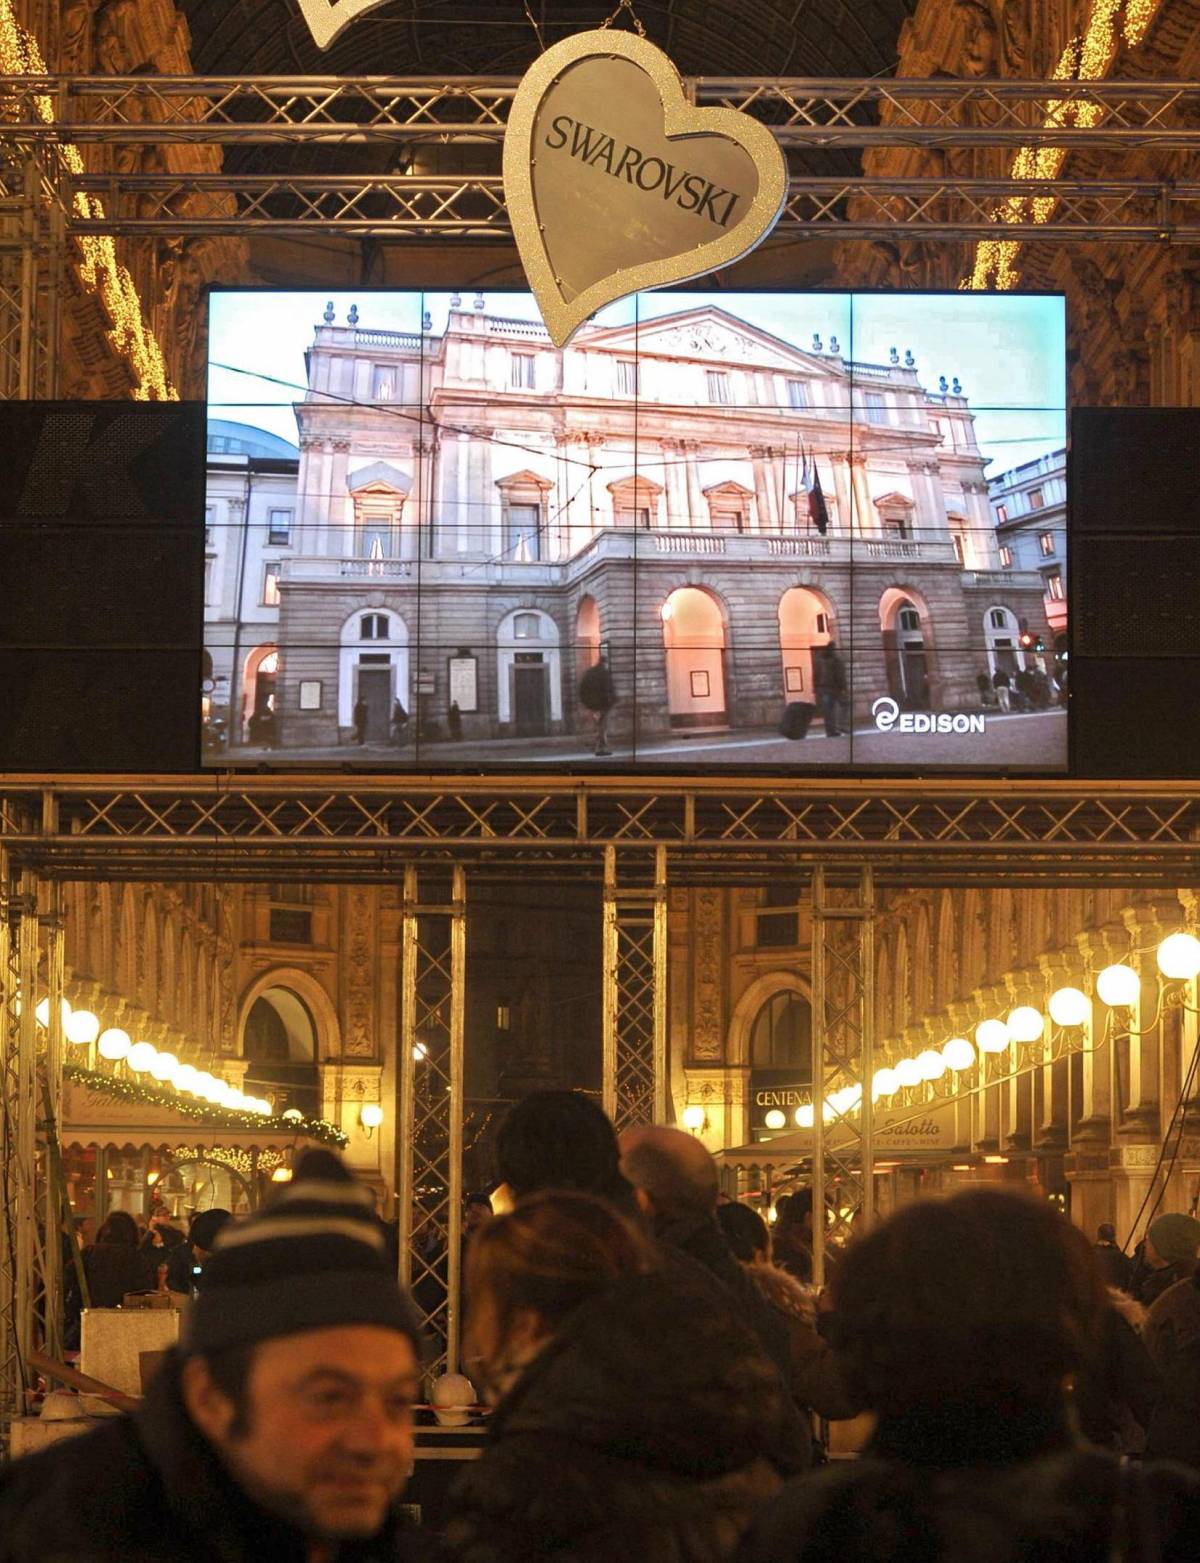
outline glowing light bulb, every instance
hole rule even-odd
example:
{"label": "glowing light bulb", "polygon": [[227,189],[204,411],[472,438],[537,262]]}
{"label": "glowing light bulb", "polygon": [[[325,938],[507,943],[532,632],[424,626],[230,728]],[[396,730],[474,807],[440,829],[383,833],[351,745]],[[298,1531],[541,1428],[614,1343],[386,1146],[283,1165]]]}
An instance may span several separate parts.
{"label": "glowing light bulb", "polygon": [[119,1028],[108,1028],[100,1034],[97,1045],[100,1056],[111,1061],[118,1061],[128,1056],[131,1050],[131,1040],[127,1032]]}
{"label": "glowing light bulb", "polygon": [[292,1122],[301,1122],[303,1119],[303,1114],[297,1108],[290,1108],[282,1114],[284,1120]]}
{"label": "glowing light bulb", "polygon": [[1042,1036],[1044,1029],[1044,1018],[1040,1011],[1028,1005],[1015,1007],[1008,1015],[1007,1023],[1009,1034],[1016,1043],[1027,1044],[1035,1042]]}
{"label": "glowing light bulb", "polygon": [[913,1087],[921,1083],[922,1077],[920,1067],[915,1059],[908,1058],[899,1061],[895,1067],[896,1078],[900,1086],[907,1088]]}
{"label": "glowing light bulb", "polygon": [[810,1129],[814,1127],[815,1116],[813,1104],[802,1104],[795,1109],[794,1120],[798,1127]]}
{"label": "glowing light bulb", "polygon": [[98,1017],[89,1010],[73,1010],[64,1020],[64,1030],[67,1040],[74,1045],[89,1045],[97,1040],[101,1029]]}
{"label": "glowing light bulb", "polygon": [[874,1099],[893,1095],[899,1087],[899,1082],[895,1070],[885,1066],[876,1071],[873,1076],[872,1091]]}
{"label": "glowing light bulb", "polygon": [[931,1082],[941,1078],[946,1072],[949,1067],[941,1052],[930,1049],[921,1052],[915,1061],[922,1080]]}
{"label": "glowing light bulb", "polygon": [[[35,1008],[35,1019],[40,1026],[47,1028],[49,1024],[50,1012],[49,1000],[48,996],[40,1000]],[[72,1013],[69,1003],[63,998],[61,1005],[62,1024],[65,1032]]]}
{"label": "glowing light bulb", "polygon": [[949,1040],[943,1047],[941,1056],[950,1070],[958,1072],[971,1068],[976,1060],[976,1051],[971,1042],[963,1037],[956,1037]]}
{"label": "glowing light bulb", "polygon": [[1118,963],[1104,968],[1096,979],[1097,992],[1102,1002],[1111,1007],[1131,1007],[1137,1003],[1140,996],[1140,979],[1136,971],[1126,965]]}
{"label": "glowing light bulb", "polygon": [[700,1130],[703,1126],[706,1114],[703,1107],[696,1104],[685,1107],[682,1117],[683,1124],[690,1131],[695,1132]]}
{"label": "glowing light bulb", "polygon": [[271,1181],[275,1183],[286,1183],[291,1181],[293,1176],[292,1169],[284,1165],[280,1165],[273,1170],[271,1177]]}
{"label": "glowing light bulb", "polygon": [[1189,981],[1200,973],[1200,940],[1185,931],[1169,935],[1159,944],[1156,959],[1160,971],[1167,979]]}
{"label": "glowing light bulb", "polygon": [[779,1108],[768,1110],[764,1118],[765,1127],[772,1130],[783,1129],[786,1125],[786,1114]]}
{"label": "glowing light bulb", "polygon": [[150,1069],[157,1055],[157,1049],[147,1042],[139,1041],[130,1048],[126,1057],[127,1066],[136,1073],[146,1072]]}
{"label": "glowing light bulb", "polygon": [[1091,1003],[1087,996],[1078,988],[1066,986],[1056,990],[1050,997],[1048,1007],[1051,1018],[1055,1024],[1064,1027],[1078,1026],[1085,1023],[1090,1015]]}
{"label": "glowing light bulb", "polygon": [[150,1064],[149,1071],[156,1080],[164,1082],[170,1081],[174,1072],[179,1066],[179,1060],[171,1052],[157,1052]]}
{"label": "glowing light bulb", "polygon": [[1010,1038],[1008,1029],[1004,1022],[997,1019],[987,1019],[976,1028],[975,1041],[981,1052],[992,1053],[1001,1053],[1009,1046]]}

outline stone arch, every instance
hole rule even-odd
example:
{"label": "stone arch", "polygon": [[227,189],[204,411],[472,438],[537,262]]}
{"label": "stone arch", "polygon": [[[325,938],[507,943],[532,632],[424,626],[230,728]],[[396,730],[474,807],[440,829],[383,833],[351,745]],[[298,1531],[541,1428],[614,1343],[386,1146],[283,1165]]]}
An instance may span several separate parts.
{"label": "stone arch", "polygon": [[896,583],[884,589],[879,599],[879,616],[889,692],[903,706],[910,709],[929,709],[933,704],[932,689],[936,671],[935,639],[933,617],[927,601],[920,592],[904,584]]}
{"label": "stone arch", "polygon": [[271,988],[290,990],[303,1001],[313,1020],[316,1045],[316,1062],[339,1057],[342,1051],[341,1029],[335,1005],[323,986],[308,972],[296,967],[273,967],[262,973],[244,990],[238,1006],[235,1036],[236,1053],[242,1054],[246,1023],[251,1009],[256,1001]]}
{"label": "stone arch", "polygon": [[811,985],[795,973],[788,971],[767,973],[755,980],[743,993],[735,1006],[730,1020],[727,1038],[726,1057],[729,1065],[747,1068],[751,1066],[750,1045],[751,1033],[756,1020],[765,1003],[781,992],[795,993],[811,1003]]}
{"label": "stone arch", "polygon": [[728,698],[726,657],[729,646],[728,619],[725,605],[717,593],[707,586],[683,584],[673,588],[660,608],[662,627],[670,726],[675,727],[728,725],[731,703]]}

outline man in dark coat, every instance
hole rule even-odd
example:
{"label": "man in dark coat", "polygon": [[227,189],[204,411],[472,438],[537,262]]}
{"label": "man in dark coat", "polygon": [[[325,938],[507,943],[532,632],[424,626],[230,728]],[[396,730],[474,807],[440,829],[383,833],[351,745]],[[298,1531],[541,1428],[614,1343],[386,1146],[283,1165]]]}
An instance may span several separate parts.
{"label": "man in dark coat", "polygon": [[823,713],[826,737],[841,737],[840,716],[847,694],[847,677],[845,663],[835,643],[831,642],[815,649],[813,655],[814,677],[814,689]]}
{"label": "man in dark coat", "polygon": [[787,1326],[775,1310],[771,1308],[735,1258],[716,1219],[719,1186],[713,1159],[701,1142],[682,1130],[658,1126],[627,1130],[620,1138],[621,1172],[633,1187],[669,1271],[673,1258],[677,1267],[701,1266],[733,1300],[739,1317],[751,1328],[787,1383],[792,1367]]}
{"label": "man in dark coat", "polygon": [[1097,1264],[1107,1285],[1124,1291],[1128,1290],[1133,1268],[1132,1261],[1117,1244],[1115,1227],[1110,1223],[1103,1223],[1099,1226],[1094,1251]]}
{"label": "man in dark coat", "polygon": [[1200,1221],[1183,1213],[1167,1213],[1156,1218],[1148,1227],[1142,1247],[1144,1269],[1137,1284],[1136,1297],[1144,1306],[1150,1307],[1156,1299],[1180,1281],[1191,1277],[1197,1269],[1197,1251],[1200,1247]]}
{"label": "man in dark coat", "polygon": [[153,1381],[143,1410],[14,1463],[0,1475],[0,1563],[317,1563],[396,1563],[406,1555],[396,1505],[412,1462],[412,1405],[418,1393],[418,1325],[388,1266],[368,1194],[343,1168],[340,1182],[305,1177],[303,1157],[292,1182],[267,1211],[222,1235],[185,1322],[183,1338]]}
{"label": "man in dark coat", "polygon": [[1163,1391],[1152,1415],[1146,1441],[1146,1456],[1150,1459],[1175,1461],[1200,1470],[1200,1276],[1195,1275],[1172,1286],[1153,1303],[1145,1327],[1144,1342],[1163,1379]]}

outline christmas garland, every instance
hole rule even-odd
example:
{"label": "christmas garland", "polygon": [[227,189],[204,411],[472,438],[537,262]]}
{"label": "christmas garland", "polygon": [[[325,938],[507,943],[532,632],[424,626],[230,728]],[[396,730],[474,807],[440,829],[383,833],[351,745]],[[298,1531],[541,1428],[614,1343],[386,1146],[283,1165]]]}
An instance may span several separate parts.
{"label": "christmas garland", "polygon": [[227,1129],[248,1130],[266,1130],[272,1133],[300,1136],[341,1148],[348,1144],[348,1136],[334,1124],[324,1119],[268,1117],[260,1114],[225,1108],[201,1100],[188,1100],[177,1094],[95,1071],[68,1062],[63,1068],[64,1076],[79,1085],[115,1100],[165,1108],[194,1121]]}

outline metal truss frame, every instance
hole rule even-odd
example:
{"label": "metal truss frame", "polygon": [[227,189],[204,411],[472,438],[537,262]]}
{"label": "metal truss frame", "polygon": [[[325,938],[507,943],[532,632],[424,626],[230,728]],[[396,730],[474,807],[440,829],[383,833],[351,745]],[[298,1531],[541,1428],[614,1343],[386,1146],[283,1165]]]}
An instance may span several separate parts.
{"label": "metal truss frame", "polygon": [[[355,237],[430,237],[509,242],[509,228],[499,173],[441,176],[420,172],[421,147],[466,144],[500,147],[516,78],[455,79],[166,77],[13,77],[0,81],[0,126],[18,167],[35,152],[43,155],[37,180],[50,190],[66,235],[169,236],[292,232],[313,226]],[[821,81],[691,78],[684,85],[693,103],[737,108],[768,124],[786,152],[882,147],[1100,148],[1188,153],[1200,149],[1200,89],[1192,82],[964,82],[935,79]],[[1072,242],[1104,240],[1195,242],[1200,236],[1200,182],[1174,179],[1050,180],[823,178],[795,176],[777,232],[784,236],[894,237],[897,228],[945,241],[1003,237]],[[62,149],[169,145],[371,147],[395,166],[386,172],[149,174],[81,169]],[[1036,209],[1004,210],[1012,196],[1037,197]]]}
{"label": "metal truss frame", "polygon": [[[400,1280],[411,1291],[428,1336],[431,1353],[425,1365],[431,1375],[458,1371],[461,1291],[466,915],[466,883],[463,867],[455,866],[449,876],[449,899],[426,899],[433,874],[410,863],[404,873],[403,903],[398,1128],[399,1173],[397,1195]],[[446,875],[437,876],[444,892]]]}
{"label": "metal truss frame", "polygon": [[751,883],[786,870],[802,877],[817,866],[871,865],[878,884],[1069,884],[1112,875],[1119,883],[1176,887],[1200,876],[1200,788],[1188,782],[1132,783],[994,779],[665,777],[597,778],[509,773],[487,777],[436,776],[225,775],[0,779],[0,835],[14,865],[55,879],[391,881],[411,863],[470,865],[474,874],[498,879],[516,872],[558,878],[565,867],[600,878],[606,847],[622,856],[667,849],[672,883]]}
{"label": "metal truss frame", "polygon": [[633,863],[612,845],[604,847],[603,928],[603,1107],[618,1131],[666,1121],[668,1089],[666,994],[667,990],[667,856],[665,846],[655,848],[649,866],[644,861]]}
{"label": "metal truss frame", "polygon": [[[873,1108],[872,1101],[875,963],[874,956],[875,887],[870,866],[852,875],[831,872],[819,865],[812,878],[813,1146],[812,1159],[813,1239],[813,1280],[819,1287],[825,1280],[825,1252],[829,1241],[842,1241],[854,1225],[870,1225],[874,1214]],[[837,1093],[855,1081],[862,1084],[861,1099],[839,1108]],[[823,1105],[832,1098],[827,1120]]]}

